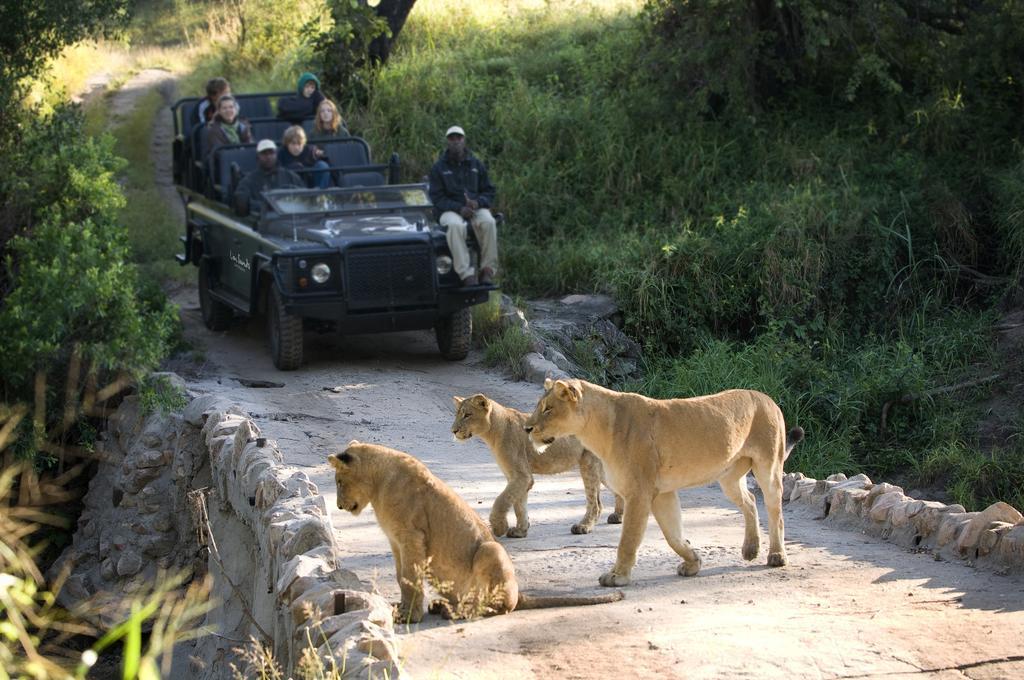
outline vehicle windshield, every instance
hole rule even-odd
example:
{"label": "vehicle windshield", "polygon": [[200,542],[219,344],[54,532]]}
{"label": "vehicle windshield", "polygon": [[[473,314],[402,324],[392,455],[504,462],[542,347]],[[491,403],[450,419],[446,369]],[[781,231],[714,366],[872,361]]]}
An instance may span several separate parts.
{"label": "vehicle windshield", "polygon": [[319,189],[283,189],[265,192],[264,195],[271,205],[274,211],[280,214],[299,214],[356,211],[371,209],[397,209],[413,207],[422,208],[431,206],[426,191],[420,186],[395,186]]}

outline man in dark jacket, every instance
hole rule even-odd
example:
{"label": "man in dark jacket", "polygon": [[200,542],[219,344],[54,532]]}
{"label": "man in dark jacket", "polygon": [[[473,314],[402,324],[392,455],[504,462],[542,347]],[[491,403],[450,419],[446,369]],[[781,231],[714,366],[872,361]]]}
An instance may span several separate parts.
{"label": "man in dark jacket", "polygon": [[[464,285],[491,284],[498,268],[496,222],[490,211],[495,199],[495,189],[489,180],[486,166],[466,148],[465,133],[460,126],[452,126],[446,131],[447,147],[430,171],[429,194],[442,226],[447,228],[447,240],[452,256],[454,270],[462,280]],[[467,228],[472,225],[480,250],[479,274],[472,264],[466,242]]]}
{"label": "man in dark jacket", "polygon": [[252,211],[259,215],[265,207],[262,192],[282,188],[304,188],[305,184],[297,174],[288,169],[278,166],[276,145],[272,140],[263,139],[257,145],[258,168],[247,174],[239,183],[234,192],[233,198],[236,212],[241,216],[247,216]]}

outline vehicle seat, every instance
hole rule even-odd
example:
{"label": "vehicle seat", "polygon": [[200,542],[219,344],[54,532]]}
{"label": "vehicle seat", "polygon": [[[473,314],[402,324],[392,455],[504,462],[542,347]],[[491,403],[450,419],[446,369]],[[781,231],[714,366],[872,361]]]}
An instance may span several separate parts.
{"label": "vehicle seat", "polygon": [[230,206],[237,180],[233,183],[233,175],[239,179],[257,168],[258,164],[255,144],[227,145],[216,148],[213,153],[210,165],[213,179],[213,199]]}

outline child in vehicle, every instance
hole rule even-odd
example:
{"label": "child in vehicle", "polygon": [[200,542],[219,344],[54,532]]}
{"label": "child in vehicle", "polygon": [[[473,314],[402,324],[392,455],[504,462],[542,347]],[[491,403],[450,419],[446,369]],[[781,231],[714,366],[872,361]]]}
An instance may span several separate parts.
{"label": "child in vehicle", "polygon": [[306,144],[306,133],[300,125],[293,125],[285,130],[282,140],[282,147],[278,155],[279,166],[298,172],[305,180],[308,187],[327,188],[330,184],[329,164],[324,160],[325,156],[324,152],[315,146]]}

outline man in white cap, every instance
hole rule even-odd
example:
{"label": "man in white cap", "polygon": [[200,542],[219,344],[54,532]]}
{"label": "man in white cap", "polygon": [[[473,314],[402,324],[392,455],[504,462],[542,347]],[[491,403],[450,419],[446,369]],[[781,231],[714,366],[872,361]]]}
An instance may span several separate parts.
{"label": "man in white cap", "polygon": [[304,188],[305,184],[299,176],[291,170],[279,166],[277,160],[277,148],[275,142],[269,139],[261,139],[256,147],[258,167],[244,176],[234,191],[233,198],[236,212],[242,216],[249,215],[251,210],[259,214],[263,208],[262,192],[275,189],[295,187]]}
{"label": "man in white cap", "polygon": [[[464,129],[453,125],[446,132],[447,146],[431,169],[429,189],[430,198],[439,215],[439,221],[447,230],[447,240],[452,256],[454,270],[466,285],[492,284],[497,268],[497,242],[496,223],[490,209],[495,199],[495,188],[489,181],[486,166],[466,148]],[[471,224],[480,249],[479,271],[473,268],[466,242],[467,229]]]}

